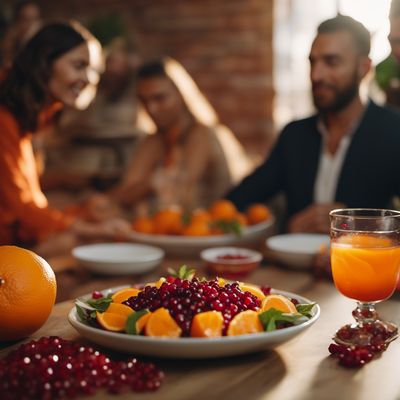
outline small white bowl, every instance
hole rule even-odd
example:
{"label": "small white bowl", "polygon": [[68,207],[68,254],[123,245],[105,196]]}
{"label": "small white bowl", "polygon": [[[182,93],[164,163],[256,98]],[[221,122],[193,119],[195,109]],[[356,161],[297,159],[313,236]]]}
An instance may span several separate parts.
{"label": "small white bowl", "polygon": [[266,240],[266,246],[272,251],[272,255],[276,260],[289,267],[301,269],[308,269],[312,267],[312,263],[314,258],[321,249],[321,246],[330,246],[330,240],[329,235],[319,234],[312,234],[300,233],[298,234],[287,234],[272,236]]}
{"label": "small white bowl", "polygon": [[214,275],[222,277],[234,278],[246,275],[258,267],[262,259],[262,254],[257,251],[245,248],[233,247],[217,247],[203,250],[200,254],[201,259],[205,262],[208,270]]}
{"label": "small white bowl", "polygon": [[156,247],[147,245],[126,243],[102,243],[98,244],[85,245],[77,247],[72,250],[72,254],[77,261],[84,267],[93,272],[106,275],[122,275],[139,274],[147,272],[153,269],[160,264],[164,257],[164,251]]}

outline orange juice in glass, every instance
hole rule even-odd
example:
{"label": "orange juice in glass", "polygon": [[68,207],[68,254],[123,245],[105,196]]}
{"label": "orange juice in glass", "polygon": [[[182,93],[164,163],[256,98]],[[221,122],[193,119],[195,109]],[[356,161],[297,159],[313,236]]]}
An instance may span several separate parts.
{"label": "orange juice in glass", "polygon": [[330,212],[331,224],[331,261],[333,278],[338,291],[345,296],[357,301],[357,308],[352,312],[356,320],[356,324],[347,325],[338,331],[334,339],[339,343],[349,345],[365,345],[374,340],[374,336],[383,337],[386,343],[397,337],[397,328],[394,324],[379,320],[374,304],[390,297],[395,290],[400,268],[400,212],[391,210],[363,209],[343,209]]}

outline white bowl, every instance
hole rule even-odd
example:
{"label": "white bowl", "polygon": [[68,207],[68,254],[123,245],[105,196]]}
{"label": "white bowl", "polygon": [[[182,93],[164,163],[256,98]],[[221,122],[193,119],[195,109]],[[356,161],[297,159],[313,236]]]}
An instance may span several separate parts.
{"label": "white bowl", "polygon": [[288,234],[273,236],[267,239],[266,242],[267,247],[272,251],[272,255],[276,260],[289,267],[305,269],[311,268],[313,259],[320,250],[322,246],[330,246],[330,240],[329,235],[317,234],[295,233],[297,234]]}
{"label": "white bowl", "polygon": [[271,218],[255,225],[244,227],[242,233],[238,235],[232,233],[228,234],[218,235],[192,237],[190,236],[146,234],[132,231],[130,237],[134,242],[154,245],[163,249],[168,254],[178,256],[198,256],[202,250],[212,247],[225,246],[250,246],[256,243],[264,243],[265,239],[271,234],[275,220],[272,216]]}
{"label": "white bowl", "polygon": [[[239,276],[245,276],[253,270],[258,267],[262,259],[262,254],[258,251],[237,247],[218,247],[216,248],[211,248],[203,250],[200,254],[201,259],[205,262],[208,269],[217,276],[233,278]],[[234,258],[238,256],[242,258]],[[222,256],[229,256],[225,258]]]}
{"label": "white bowl", "polygon": [[138,274],[150,271],[161,263],[164,257],[164,250],[153,246],[139,244],[125,243],[101,243],[81,246],[77,247],[72,250],[72,254],[77,261],[83,266],[93,272],[108,275],[119,275]]}

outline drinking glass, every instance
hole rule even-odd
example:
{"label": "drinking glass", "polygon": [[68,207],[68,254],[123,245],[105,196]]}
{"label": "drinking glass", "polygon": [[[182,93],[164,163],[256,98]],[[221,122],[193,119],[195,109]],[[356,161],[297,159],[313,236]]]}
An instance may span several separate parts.
{"label": "drinking glass", "polygon": [[362,346],[387,343],[395,339],[399,333],[396,325],[390,322],[380,320],[374,305],[388,298],[394,293],[397,282],[400,266],[400,211],[377,209],[349,209],[337,209],[330,212],[331,230],[331,260],[332,272],[335,285],[339,292],[349,298],[357,301],[357,307],[352,314],[357,322],[345,325],[336,332],[334,339],[337,343],[349,346],[356,345]]}

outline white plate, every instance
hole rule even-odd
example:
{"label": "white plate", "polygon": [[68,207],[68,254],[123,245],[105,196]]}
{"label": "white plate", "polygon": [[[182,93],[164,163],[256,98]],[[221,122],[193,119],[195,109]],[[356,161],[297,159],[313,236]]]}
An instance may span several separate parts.
{"label": "white plate", "polygon": [[266,242],[267,247],[271,250],[273,255],[277,260],[290,267],[299,268],[310,268],[314,256],[318,253],[322,246],[330,246],[330,240],[329,235],[319,234],[304,234],[300,233],[298,234],[289,234],[273,236],[267,239]]}
{"label": "white plate", "polygon": [[77,247],[72,250],[72,255],[80,264],[93,272],[108,275],[118,275],[137,274],[147,272],[151,270],[161,263],[164,257],[164,251],[157,247],[140,244],[124,243],[101,243],[81,246]]}
{"label": "white plate", "polygon": [[169,254],[184,256],[198,256],[200,251],[210,247],[227,246],[242,246],[254,244],[259,240],[263,240],[269,235],[274,223],[274,219],[270,218],[269,220],[250,226],[244,228],[241,235],[229,234],[200,237],[146,234],[133,231],[130,238],[135,242],[143,243],[157,246],[163,249]]}
{"label": "white plate", "polygon": [[[126,353],[167,358],[212,358],[238,355],[263,351],[274,347],[288,341],[303,332],[317,321],[320,314],[320,305],[315,305],[313,309],[313,316],[307,321],[298,325],[274,331],[230,337],[205,339],[197,338],[178,338],[172,339],[130,335],[111,332],[86,325],[79,320],[75,307],[69,312],[68,319],[72,326],[84,337],[98,344],[108,348]],[[287,292],[274,290],[273,292],[297,299],[300,303],[310,303],[309,299]],[[108,289],[102,293],[106,295],[121,288],[121,287]],[[90,298],[90,294],[83,297]]]}

